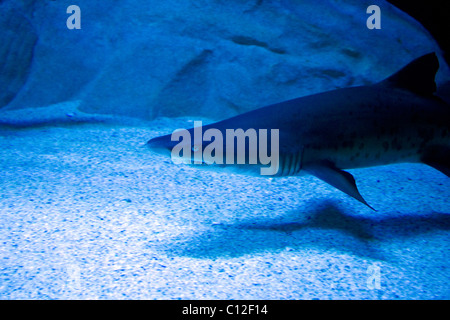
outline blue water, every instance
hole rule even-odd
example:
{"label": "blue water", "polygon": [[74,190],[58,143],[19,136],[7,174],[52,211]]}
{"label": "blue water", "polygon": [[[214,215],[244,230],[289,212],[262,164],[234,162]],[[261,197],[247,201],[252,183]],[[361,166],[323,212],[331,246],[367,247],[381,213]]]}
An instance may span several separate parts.
{"label": "blue water", "polygon": [[[172,165],[171,161],[144,148],[150,138],[170,133],[176,128],[190,128],[195,120],[211,122],[275,102],[332,89],[377,82],[424,53],[436,51],[441,61],[437,84],[448,80],[448,69],[435,42],[416,21],[382,1],[266,1],[124,1],[113,5],[79,0],[81,29],[69,30],[66,26],[68,1],[30,1],[26,4],[5,0],[0,3],[0,56],[1,68],[0,81],[5,89],[0,95],[0,241],[0,299],[449,299],[449,279],[450,188],[447,176],[422,164],[403,164],[351,170],[365,199],[376,208],[376,212],[311,176],[274,179],[242,176]],[[376,2],[382,10],[382,30],[367,30],[367,7]]]}

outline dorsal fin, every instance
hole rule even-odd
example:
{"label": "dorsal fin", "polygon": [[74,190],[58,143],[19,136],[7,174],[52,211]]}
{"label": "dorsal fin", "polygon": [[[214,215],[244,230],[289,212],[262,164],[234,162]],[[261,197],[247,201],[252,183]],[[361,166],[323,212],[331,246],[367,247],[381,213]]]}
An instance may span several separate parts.
{"label": "dorsal fin", "polygon": [[439,68],[439,60],[434,52],[425,55],[414,60],[400,70],[381,82],[382,85],[386,85],[406,89],[420,95],[432,95],[436,90],[435,75]]}

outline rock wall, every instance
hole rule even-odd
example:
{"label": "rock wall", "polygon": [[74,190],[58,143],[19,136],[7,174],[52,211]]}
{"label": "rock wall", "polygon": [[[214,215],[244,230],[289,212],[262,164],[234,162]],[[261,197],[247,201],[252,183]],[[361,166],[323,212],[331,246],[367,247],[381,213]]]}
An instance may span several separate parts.
{"label": "rock wall", "polygon": [[[185,0],[150,1],[146,0],[98,1],[76,0],[66,1],[4,0],[0,3],[2,34],[13,46],[23,42],[16,59],[11,59],[5,52],[8,45],[2,44],[0,60],[8,71],[0,76],[0,83],[9,89],[0,95],[0,104],[9,109],[40,107],[69,100],[81,100],[79,107],[82,112],[132,116],[151,120],[156,117],[201,116],[218,119],[244,112],[262,106],[300,96],[346,86],[372,83],[382,79],[413,59],[425,53],[439,50],[434,41],[418,23],[385,1],[347,0],[316,1],[312,0]],[[378,3],[382,11],[382,30],[369,30],[366,26],[367,6]],[[81,30],[69,30],[66,26],[67,6],[77,4],[81,9]]]}
{"label": "rock wall", "polygon": [[28,78],[30,71],[33,58],[33,54],[37,40],[37,36],[31,24],[25,16],[18,11],[13,9],[5,9],[0,17],[0,85],[0,107],[5,106],[13,100],[24,85]]}

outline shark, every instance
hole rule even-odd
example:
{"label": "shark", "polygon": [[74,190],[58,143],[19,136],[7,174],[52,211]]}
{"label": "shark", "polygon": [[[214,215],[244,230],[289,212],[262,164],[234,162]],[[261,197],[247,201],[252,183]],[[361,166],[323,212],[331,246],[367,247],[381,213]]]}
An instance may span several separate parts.
{"label": "shark", "polygon": [[[225,136],[227,131],[240,129],[244,130],[255,129],[277,130],[277,148],[273,147],[274,138],[265,134],[268,142],[267,153],[277,152],[277,169],[272,177],[300,176],[309,173],[373,209],[362,196],[358,189],[355,178],[345,170],[402,163],[420,163],[428,165],[450,177],[450,105],[435,95],[436,87],[435,76],[439,68],[439,61],[435,53],[431,52],[414,60],[387,78],[371,85],[342,88],[302,97],[266,106],[217,122],[203,126],[203,130],[213,129]],[[181,145],[192,149],[193,153],[184,152],[181,156],[193,160],[198,149],[204,150],[214,142],[226,145],[226,141],[196,137],[180,141],[170,134],[150,139],[146,144],[150,149],[162,155],[171,156],[173,148]],[[240,174],[261,176],[260,167],[267,167],[267,162],[257,161],[252,162],[247,151],[244,162],[230,164],[223,161],[198,161],[191,166]],[[215,159],[225,159],[230,148],[217,148]],[[245,151],[251,150],[250,139],[246,139]],[[195,136],[195,127],[185,131]]]}

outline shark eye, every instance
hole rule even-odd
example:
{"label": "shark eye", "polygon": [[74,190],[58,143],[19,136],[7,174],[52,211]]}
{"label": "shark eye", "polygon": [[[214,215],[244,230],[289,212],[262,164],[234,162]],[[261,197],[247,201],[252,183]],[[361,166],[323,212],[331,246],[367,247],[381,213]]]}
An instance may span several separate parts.
{"label": "shark eye", "polygon": [[193,152],[197,152],[199,149],[199,147],[197,146],[193,146],[192,149]]}

